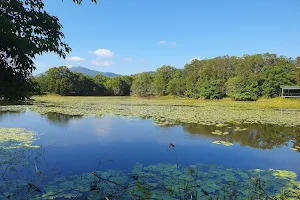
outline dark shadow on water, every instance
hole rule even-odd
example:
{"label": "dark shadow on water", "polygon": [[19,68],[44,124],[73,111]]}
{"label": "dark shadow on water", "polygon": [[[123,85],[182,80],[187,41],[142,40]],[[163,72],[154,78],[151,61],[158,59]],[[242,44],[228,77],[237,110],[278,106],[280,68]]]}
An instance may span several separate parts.
{"label": "dark shadow on water", "polygon": [[32,105],[34,100],[32,99],[27,100],[25,101],[21,101],[13,102],[2,100],[0,98],[0,106],[4,106],[19,105]]}

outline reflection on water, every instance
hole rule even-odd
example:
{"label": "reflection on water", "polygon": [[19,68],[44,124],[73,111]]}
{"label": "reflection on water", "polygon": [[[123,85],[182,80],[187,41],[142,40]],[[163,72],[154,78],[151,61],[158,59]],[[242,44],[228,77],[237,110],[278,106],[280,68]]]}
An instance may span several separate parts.
{"label": "reflection on water", "polygon": [[50,113],[45,114],[46,117],[47,115],[47,119],[52,122],[58,124],[66,124],[72,119],[79,119],[83,116],[65,115],[63,114],[50,112]]}
{"label": "reflection on water", "polygon": [[[193,164],[200,163],[206,165],[216,165],[234,169],[241,168],[244,174],[244,170],[257,169],[269,170],[269,169],[293,171],[300,175],[300,153],[289,148],[299,146],[300,138],[299,129],[271,125],[251,124],[228,124],[222,127],[192,124],[181,124],[165,126],[154,125],[152,120],[133,118],[111,117],[104,117],[100,118],[94,117],[70,116],[53,113],[42,115],[27,111],[23,113],[0,113],[0,127],[23,128],[39,133],[39,139],[33,144],[42,146],[39,153],[36,149],[33,155],[26,151],[19,152],[21,156],[16,156],[12,161],[20,166],[12,168],[11,172],[17,171],[18,173],[13,173],[9,180],[16,180],[11,177],[21,177],[28,182],[17,183],[26,189],[30,181],[34,183],[31,189],[36,190],[35,186],[44,185],[49,179],[69,176],[75,177],[79,174],[86,173],[88,177],[86,181],[91,179],[90,174],[95,171],[101,162],[100,170],[115,170],[116,173],[131,172],[136,163],[146,166],[153,165],[157,167],[162,163],[174,164],[179,163],[184,169]],[[229,147],[213,144],[214,140],[230,142],[235,145]],[[170,143],[174,144],[176,149],[176,157],[173,150],[169,148]],[[217,130],[221,133],[228,132],[224,135],[211,134]],[[26,167],[19,173],[21,166],[25,161]],[[42,172],[41,176],[36,174],[36,167]],[[0,154],[0,159],[3,159],[3,150]],[[24,160],[27,156],[31,157],[28,161]],[[47,184],[50,188],[55,186]],[[30,174],[30,178],[25,175]],[[72,193],[70,197],[75,197]],[[81,189],[87,190],[87,187]]]}
{"label": "reflection on water", "polygon": [[[226,127],[219,127],[203,125],[195,124],[183,124],[183,129],[189,133],[196,135],[202,135],[217,140],[221,140],[225,139],[230,142],[238,143],[242,146],[248,146],[253,148],[268,149],[278,148],[289,145],[289,142],[291,142],[296,146],[300,146],[300,128],[291,128],[273,125],[259,124],[248,124],[238,125],[230,124]],[[215,130],[219,130],[223,132],[229,132],[229,134],[225,136],[218,136],[212,134]],[[243,131],[235,131],[235,127],[239,127],[242,129],[248,129]]]}

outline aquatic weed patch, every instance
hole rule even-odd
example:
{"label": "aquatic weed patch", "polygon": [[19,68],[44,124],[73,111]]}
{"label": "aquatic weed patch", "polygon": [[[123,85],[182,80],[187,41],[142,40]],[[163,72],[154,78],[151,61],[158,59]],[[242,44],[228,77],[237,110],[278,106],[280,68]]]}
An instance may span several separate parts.
{"label": "aquatic weed patch", "polygon": [[[37,133],[33,131],[28,131],[24,129],[20,128],[0,128],[0,199],[20,199],[21,195],[23,199],[31,199],[24,196],[28,188],[28,183],[30,183],[31,179],[36,179],[35,175],[39,173],[38,168],[36,163],[39,159],[43,152],[41,147],[33,144],[37,139]],[[19,192],[21,194],[19,197]]]}
{"label": "aquatic weed patch", "polygon": [[37,141],[37,133],[33,131],[26,131],[25,129],[19,128],[0,128],[0,139],[1,149],[9,149],[26,147],[29,148],[39,148],[39,146],[33,145],[32,144],[36,139]]}
{"label": "aquatic weed patch", "polygon": [[44,193],[35,197],[36,199],[71,198],[84,197],[88,199],[133,199],[221,199],[273,199],[281,197],[283,191],[288,198],[283,199],[297,199],[300,194],[300,184],[295,173],[293,172],[281,170],[247,170],[228,168],[221,167],[223,166],[198,164],[187,167],[180,167],[178,170],[176,165],[161,163],[156,165],[144,166],[137,163],[131,172],[113,170],[99,171],[91,173],[85,173],[72,176],[56,178],[43,187]]}
{"label": "aquatic weed patch", "polygon": [[[280,109],[263,106],[259,106],[259,101],[254,104],[248,102],[236,103],[225,101],[201,101],[181,99],[161,100],[146,99],[131,97],[68,97],[47,96],[43,97],[35,97],[34,105],[27,106],[33,111],[43,114],[51,112],[72,115],[91,115],[95,116],[114,115],[148,117],[155,119],[164,119],[164,121],[156,120],[154,121],[159,125],[175,124],[175,122],[192,123],[222,126],[229,122],[242,124],[243,123],[275,124],[290,127],[300,126],[300,110],[296,109]],[[264,102],[261,103],[265,106]]]}
{"label": "aquatic weed patch", "polygon": [[12,112],[25,112],[26,108],[26,105],[11,105],[7,106],[0,106],[0,115],[1,113]]}

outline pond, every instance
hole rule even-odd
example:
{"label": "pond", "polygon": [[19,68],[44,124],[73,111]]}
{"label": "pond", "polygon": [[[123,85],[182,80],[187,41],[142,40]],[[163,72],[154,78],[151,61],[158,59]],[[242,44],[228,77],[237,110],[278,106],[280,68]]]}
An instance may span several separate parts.
{"label": "pond", "polygon": [[[42,115],[29,111],[20,113],[12,112],[0,113],[0,127],[7,128],[23,128],[24,132],[37,134],[37,138],[28,145],[18,146],[11,148],[3,148],[13,144],[6,141],[0,153],[1,162],[0,199],[125,199],[188,199],[206,199],[225,196],[233,200],[233,194],[236,199],[243,199],[250,195],[262,197],[274,195],[278,195],[284,187],[296,200],[300,186],[299,179],[295,176],[300,174],[300,129],[272,125],[254,124],[224,124],[213,126],[194,124],[178,124],[163,126],[155,124],[153,120],[134,117],[109,116],[97,117],[70,116],[54,113]],[[262,184],[266,189],[258,192]],[[246,193],[242,188],[250,189]],[[37,146],[41,148],[31,148]]]}

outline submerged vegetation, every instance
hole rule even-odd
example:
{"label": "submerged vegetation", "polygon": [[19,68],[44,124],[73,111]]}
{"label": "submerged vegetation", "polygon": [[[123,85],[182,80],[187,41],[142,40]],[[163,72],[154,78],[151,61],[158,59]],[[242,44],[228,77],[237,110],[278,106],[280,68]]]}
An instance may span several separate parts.
{"label": "submerged vegetation", "polygon": [[300,183],[297,179],[297,175],[293,172],[281,170],[246,170],[226,168],[219,166],[198,164],[187,167],[178,167],[174,165],[162,163],[145,167],[137,163],[131,172],[111,170],[98,171],[90,173],[86,173],[65,177],[58,177],[47,183],[43,188],[43,194],[37,194],[36,199],[72,198],[103,199],[202,199],[224,199],[228,200],[233,199],[296,199],[300,197]]}

